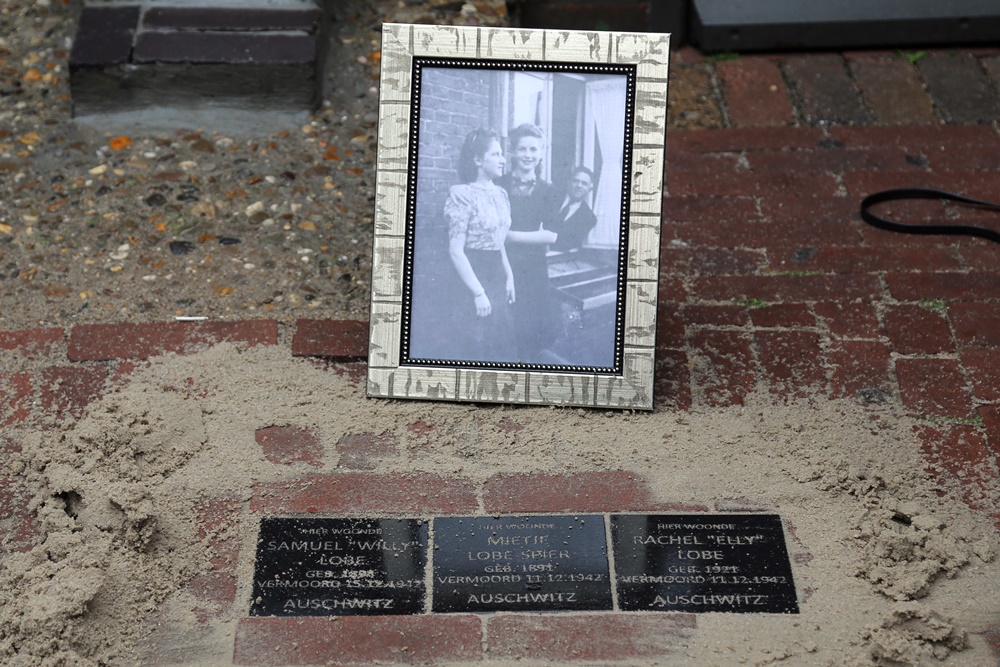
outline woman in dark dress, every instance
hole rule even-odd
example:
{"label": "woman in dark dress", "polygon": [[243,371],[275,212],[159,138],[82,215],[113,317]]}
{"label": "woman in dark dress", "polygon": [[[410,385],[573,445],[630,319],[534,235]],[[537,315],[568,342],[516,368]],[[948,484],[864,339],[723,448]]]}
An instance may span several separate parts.
{"label": "woman in dark dress", "polygon": [[458,278],[454,302],[457,320],[455,358],[470,361],[497,362],[513,362],[517,360],[517,350],[510,306],[515,302],[515,282],[504,243],[511,224],[510,204],[505,190],[493,182],[503,174],[505,162],[498,133],[480,128],[470,134],[463,145],[459,160],[459,176],[463,182],[451,188],[443,210],[449,229],[449,256]]}
{"label": "woman in dark dress", "polygon": [[509,138],[513,153],[512,170],[500,180],[509,197],[511,210],[511,226],[505,242],[517,292],[517,300],[514,306],[514,320],[516,324],[519,360],[523,363],[539,363],[543,361],[542,352],[550,343],[553,335],[552,310],[546,254],[550,243],[556,241],[557,235],[543,227],[553,218],[558,201],[558,194],[552,184],[541,178],[538,174],[543,152],[543,133],[538,127],[530,124],[523,124],[512,130]]}

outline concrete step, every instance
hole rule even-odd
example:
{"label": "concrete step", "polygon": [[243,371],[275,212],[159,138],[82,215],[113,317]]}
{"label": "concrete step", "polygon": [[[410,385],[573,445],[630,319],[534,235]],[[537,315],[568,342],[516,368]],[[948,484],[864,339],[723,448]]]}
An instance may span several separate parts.
{"label": "concrete step", "polygon": [[324,11],[315,3],[289,2],[248,8],[133,4],[85,5],[69,62],[74,117],[162,108],[218,109],[237,108],[246,111],[309,111],[317,107],[322,98],[323,62],[326,44]]}

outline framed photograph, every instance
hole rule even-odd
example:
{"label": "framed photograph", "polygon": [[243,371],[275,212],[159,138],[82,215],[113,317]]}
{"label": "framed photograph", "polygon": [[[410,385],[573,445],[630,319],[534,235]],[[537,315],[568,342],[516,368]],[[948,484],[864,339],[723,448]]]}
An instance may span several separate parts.
{"label": "framed photograph", "polygon": [[652,409],[658,267],[670,36],[659,34],[385,24],[383,29],[369,361],[367,392],[374,397]]}

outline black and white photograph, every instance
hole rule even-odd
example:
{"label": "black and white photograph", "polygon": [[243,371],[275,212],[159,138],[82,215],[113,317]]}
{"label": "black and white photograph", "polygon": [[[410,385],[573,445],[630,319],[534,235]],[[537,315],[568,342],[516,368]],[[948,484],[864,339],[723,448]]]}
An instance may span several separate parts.
{"label": "black and white photograph", "polygon": [[385,23],[382,41],[367,395],[374,397],[652,410],[670,39],[666,34]]}
{"label": "black and white photograph", "polygon": [[522,66],[439,63],[432,59],[418,65],[414,86],[416,120],[411,149],[407,280],[402,309],[407,326],[402,348],[402,363],[597,372],[612,372],[621,362],[624,233],[628,204],[626,196],[630,134],[630,73],[623,67]]}

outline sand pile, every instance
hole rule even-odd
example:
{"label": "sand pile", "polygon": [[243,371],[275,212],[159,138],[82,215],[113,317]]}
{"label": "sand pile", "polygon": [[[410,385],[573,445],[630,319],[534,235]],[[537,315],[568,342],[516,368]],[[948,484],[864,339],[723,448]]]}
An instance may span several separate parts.
{"label": "sand pile", "polygon": [[[993,660],[981,635],[990,619],[1000,618],[1000,599],[990,594],[1000,577],[997,539],[988,521],[954,499],[959,490],[943,489],[929,476],[910,422],[886,407],[816,399],[781,405],[762,392],[743,408],[699,408],[682,414],[665,408],[641,414],[573,409],[493,407],[364,399],[362,385],[291,356],[284,348],[241,349],[222,345],[195,355],[160,357],[90,409],[80,420],[55,429],[18,435],[22,448],[16,466],[29,487],[46,540],[28,552],[5,556],[0,568],[0,663],[14,665],[134,665],[144,657],[153,625],[164,608],[196,627],[182,586],[210,566],[208,538],[195,522],[198,504],[226,494],[247,500],[254,484],[298,476],[303,468],[268,463],[254,437],[256,428],[288,424],[315,430],[324,446],[323,472],[338,469],[337,441],[349,434],[368,432],[398,437],[399,451],[375,462],[376,472],[424,471],[481,481],[498,472],[633,471],[647,481],[658,501],[766,507],[784,517],[802,613],[796,617],[740,614],[699,614],[696,640],[662,664],[763,664],[854,665],[927,664],[984,665]],[[231,629],[248,607],[256,521],[232,519],[215,528],[240,540],[237,607],[218,624],[216,656],[231,655]],[[420,421],[437,426],[432,439],[418,437],[406,426]]]}

